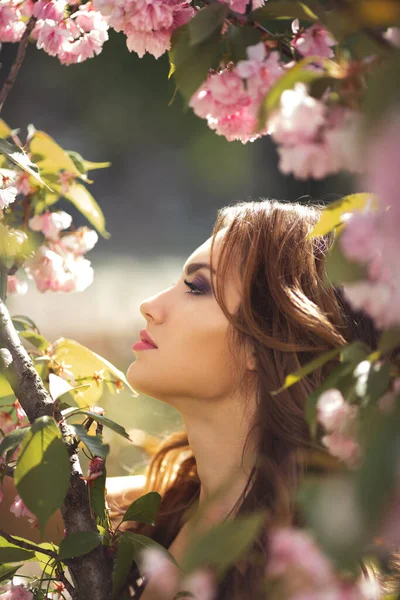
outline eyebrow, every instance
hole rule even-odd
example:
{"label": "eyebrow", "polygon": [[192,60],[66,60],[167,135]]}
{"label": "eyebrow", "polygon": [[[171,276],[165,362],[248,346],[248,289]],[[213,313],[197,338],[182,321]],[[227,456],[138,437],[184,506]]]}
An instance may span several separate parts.
{"label": "eyebrow", "polygon": [[186,275],[190,275],[197,271],[198,270],[205,268],[209,270],[213,273],[216,274],[216,272],[214,268],[212,270],[208,263],[199,263],[193,262],[195,263],[191,263],[186,267],[185,271]]}

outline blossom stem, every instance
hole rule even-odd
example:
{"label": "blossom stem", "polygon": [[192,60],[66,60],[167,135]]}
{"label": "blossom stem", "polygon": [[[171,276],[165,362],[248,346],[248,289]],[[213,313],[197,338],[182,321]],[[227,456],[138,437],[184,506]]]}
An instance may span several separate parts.
{"label": "blossom stem", "polygon": [[36,17],[32,16],[29,20],[23,35],[19,44],[16,56],[11,68],[8,76],[0,92],[0,114],[2,110],[9,93],[13,87],[25,57],[30,35],[37,21]]}

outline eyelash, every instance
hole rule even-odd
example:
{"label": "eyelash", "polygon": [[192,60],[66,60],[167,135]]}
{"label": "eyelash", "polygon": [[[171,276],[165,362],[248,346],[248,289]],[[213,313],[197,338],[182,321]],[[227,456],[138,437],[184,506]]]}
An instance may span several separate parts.
{"label": "eyelash", "polygon": [[190,288],[190,291],[185,293],[196,295],[203,295],[204,293],[203,291],[198,288],[195,284],[184,279],[184,282],[186,286]]}

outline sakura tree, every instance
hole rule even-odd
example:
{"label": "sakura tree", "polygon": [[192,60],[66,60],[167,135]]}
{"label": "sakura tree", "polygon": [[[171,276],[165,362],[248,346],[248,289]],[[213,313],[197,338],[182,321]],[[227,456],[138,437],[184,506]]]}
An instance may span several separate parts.
{"label": "sakura tree", "polygon": [[[283,390],[334,358],[338,363],[320,387],[311,394],[305,411],[312,433],[323,427],[322,444],[344,465],[337,477],[305,482],[299,495],[308,529],[277,529],[270,541],[270,559],[265,570],[266,596],[280,598],[369,598],[372,592],[357,575],[357,564],[367,559],[384,572],[390,571],[389,553],[400,544],[397,520],[399,500],[398,462],[400,405],[400,365],[396,351],[400,344],[398,232],[400,218],[398,153],[400,136],[400,97],[396,83],[400,64],[400,3],[396,0],[196,0],[94,0],[87,2],[60,0],[0,0],[0,42],[18,44],[14,63],[0,93],[0,110],[9,96],[30,43],[67,66],[89,60],[103,51],[110,27],[126,36],[127,51],[159,57],[169,52],[170,73],[185,104],[215,132],[230,141],[249,143],[269,134],[277,144],[280,170],[301,179],[321,178],[345,169],[355,173],[360,192],[328,205],[310,237],[336,230],[335,242],[326,262],[328,280],[343,285],[348,302],[370,315],[382,333],[377,351],[358,341],[330,351],[285,379]],[[60,545],[33,542],[0,531],[0,579],[5,599],[55,597],[102,600],[120,597],[133,561],[148,575],[157,574],[164,587],[159,592],[180,597],[183,589],[198,598],[213,599],[218,575],[242,556],[262,527],[265,515],[255,515],[219,525],[192,542],[178,577],[171,567],[173,558],[148,537],[112,529],[105,496],[106,460],[110,447],[101,440],[104,426],[127,438],[126,429],[105,417],[100,404],[104,388],[115,393],[128,384],[122,372],[94,352],[69,339],[46,340],[28,316],[10,316],[6,303],[8,294],[25,293],[31,283],[41,292],[83,292],[93,281],[93,270],[86,256],[101,236],[108,237],[102,212],[89,190],[91,172],[110,165],[90,162],[75,152],[64,150],[49,134],[29,126],[26,137],[0,120],[0,401],[0,477],[13,476],[18,493],[11,512],[38,525],[41,532],[54,511],[61,509],[66,533]],[[160,495],[152,492],[134,501],[121,520],[154,523],[160,503]],[[11,580],[27,561],[37,561],[44,574],[15,586]],[[70,215],[56,206],[62,198],[73,204],[85,217],[89,225],[75,229]],[[78,458],[83,451],[90,457],[88,473],[84,476]]]}

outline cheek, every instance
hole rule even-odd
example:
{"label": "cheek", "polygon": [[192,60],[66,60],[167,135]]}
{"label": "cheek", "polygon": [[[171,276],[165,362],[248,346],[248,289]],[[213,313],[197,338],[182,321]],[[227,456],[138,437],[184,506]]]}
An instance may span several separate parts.
{"label": "cheek", "polygon": [[224,316],[213,310],[208,311],[198,309],[194,311],[181,311],[179,324],[165,323],[160,329],[159,336],[163,343],[156,351],[152,350],[141,352],[136,362],[130,366],[127,376],[131,385],[139,391],[161,400],[173,402],[173,398],[212,398],[228,394],[234,385],[235,369],[232,356],[228,344],[228,322]]}

